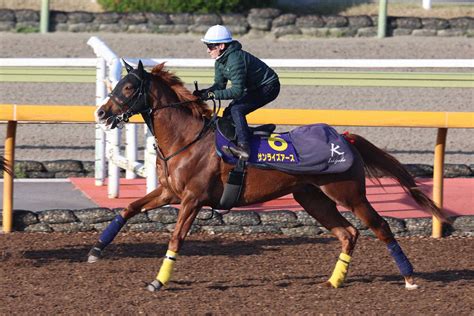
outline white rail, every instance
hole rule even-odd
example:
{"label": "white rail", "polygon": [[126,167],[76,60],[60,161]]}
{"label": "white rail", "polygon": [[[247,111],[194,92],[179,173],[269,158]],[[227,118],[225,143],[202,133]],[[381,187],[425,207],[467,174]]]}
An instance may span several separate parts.
{"label": "white rail", "polygon": [[[292,68],[474,68],[474,59],[356,59],[262,59],[265,63],[271,67]],[[95,67],[97,62],[95,58],[0,58],[0,67]],[[145,58],[141,59],[145,66],[151,66],[159,63],[166,62],[167,67],[200,68],[212,68],[215,62],[211,59],[179,58]],[[96,54],[110,63],[116,67],[115,71],[121,70],[121,66],[119,58],[101,41],[96,37],[91,37],[87,43],[93,47]],[[139,59],[134,58],[125,59],[133,65],[137,64]]]}
{"label": "white rail", "polygon": [[97,62],[97,58],[0,58],[0,67],[95,67]]}
{"label": "white rail", "polygon": [[[424,60],[416,59],[262,59],[265,63],[271,67],[280,68],[474,68],[474,59],[428,59]],[[210,59],[176,58],[147,58],[140,59],[145,66],[152,66],[166,61],[166,67],[201,68],[209,68],[214,67],[214,60]],[[126,60],[133,65],[137,65],[139,59],[135,58],[127,58]]]}

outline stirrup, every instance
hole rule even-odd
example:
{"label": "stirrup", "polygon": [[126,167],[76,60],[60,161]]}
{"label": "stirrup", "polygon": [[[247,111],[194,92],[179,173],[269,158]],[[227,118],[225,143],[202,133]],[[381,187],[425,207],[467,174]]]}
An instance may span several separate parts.
{"label": "stirrup", "polygon": [[242,147],[240,146],[236,146],[238,147],[229,147],[229,149],[232,153],[235,156],[239,158],[239,160],[246,161],[248,161],[250,157],[250,150],[246,150]]}
{"label": "stirrup", "polygon": [[226,155],[230,156],[233,156],[233,154],[230,150],[230,147],[226,145],[225,145],[221,147],[222,153],[223,151]]}
{"label": "stirrup", "polygon": [[249,155],[246,157],[241,156],[238,152],[236,152],[234,147],[230,147],[230,146],[225,145],[221,147],[221,149],[225,154],[229,156],[233,156],[239,159],[239,160],[248,161],[250,157],[250,155]]}

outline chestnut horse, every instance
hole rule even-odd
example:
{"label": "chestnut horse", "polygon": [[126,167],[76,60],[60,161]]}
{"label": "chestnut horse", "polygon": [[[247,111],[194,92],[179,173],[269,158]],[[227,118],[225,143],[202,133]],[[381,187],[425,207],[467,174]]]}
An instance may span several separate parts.
{"label": "chestnut horse", "polygon": [[[95,113],[97,122],[111,128],[122,125],[135,113],[149,115],[156,142],[159,187],[126,207],[101,234],[98,241],[89,253],[88,262],[94,262],[99,259],[104,248],[111,242],[128,219],[139,213],[169,204],[181,204],[175,227],[159,272],[154,281],[147,286],[148,290],[155,291],[168,283],[179,251],[190,228],[201,208],[205,206],[217,209],[229,172],[233,166],[223,162],[216,152],[214,142],[216,133],[209,125],[212,112],[208,106],[185,88],[182,81],[164,68],[164,64],[156,65],[149,74],[140,61],[136,69],[125,63],[128,74],[120,80],[106,101]],[[423,209],[429,211],[443,221],[447,221],[445,215],[417,186],[413,178],[400,162],[362,137],[351,133],[346,137],[355,156],[353,165],[346,172],[335,174],[290,174],[275,170],[261,169],[248,166],[244,189],[236,206],[243,206],[270,200],[292,193],[296,201],[315,219],[337,237],[341,244],[341,252],[331,277],[323,284],[336,288],[342,286],[359,234],[358,230],[340,214],[335,205],[340,205],[354,213],[387,247],[405,281],[406,289],[418,288],[414,281],[412,265],[395,239],[387,222],[376,212],[367,199],[365,183],[366,171],[371,175],[382,172],[397,180],[400,184]]]}

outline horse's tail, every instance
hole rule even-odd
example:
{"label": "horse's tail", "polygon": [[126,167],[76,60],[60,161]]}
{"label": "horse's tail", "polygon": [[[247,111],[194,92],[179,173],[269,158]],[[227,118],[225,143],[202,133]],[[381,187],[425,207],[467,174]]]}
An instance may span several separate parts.
{"label": "horse's tail", "polygon": [[2,171],[6,171],[7,173],[11,175],[12,173],[12,171],[8,169],[5,158],[2,156],[0,156],[0,168]]}
{"label": "horse's tail", "polygon": [[367,173],[370,177],[376,179],[380,185],[381,184],[376,175],[381,173],[385,174],[398,181],[401,187],[414,199],[416,203],[424,209],[429,211],[440,220],[448,223],[450,222],[447,217],[443,212],[418,186],[413,177],[403,165],[394,157],[383,150],[377,147],[362,136],[355,134],[344,134],[344,136],[348,141],[354,145],[363,158],[364,166]]}

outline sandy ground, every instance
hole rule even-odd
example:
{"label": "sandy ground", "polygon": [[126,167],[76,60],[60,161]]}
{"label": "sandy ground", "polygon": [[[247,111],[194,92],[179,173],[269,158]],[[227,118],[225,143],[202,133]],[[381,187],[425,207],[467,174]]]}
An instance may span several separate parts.
{"label": "sandy ground", "polygon": [[[295,38],[291,39],[255,38],[247,36],[239,39],[247,50],[262,58],[414,58],[427,59],[450,58],[472,58],[474,54],[472,39],[464,38],[412,37],[401,37],[382,39],[368,38],[314,39]],[[474,111],[473,89],[439,88],[393,88],[284,86],[277,100],[267,107],[282,108],[346,109],[441,111]],[[133,57],[208,58],[198,36],[185,35],[171,36],[144,34],[88,34],[53,33],[48,35],[0,33],[0,57],[48,57],[94,57],[93,51],[86,43],[91,35],[99,36],[118,56]],[[17,133],[16,160],[35,160],[39,161],[62,159],[94,160],[94,126],[90,124],[20,124]],[[337,127],[341,132],[347,129],[363,135],[380,147],[386,149],[404,163],[433,163],[433,152],[436,139],[436,129]],[[46,84],[26,83],[0,83],[0,103],[35,104],[59,104],[94,105],[95,90],[93,84],[77,84],[55,83]],[[464,129],[448,131],[446,163],[474,164],[473,131]],[[4,139],[6,128],[5,124],[0,124],[0,138]]]}
{"label": "sandy ground", "polygon": [[331,275],[341,245],[333,238],[324,235],[310,238],[290,238],[278,235],[260,234],[242,236],[234,234],[209,236],[197,234],[189,236],[178,256],[171,281],[165,289],[156,293],[144,291],[144,281],[149,282],[156,276],[169,238],[167,234],[122,232],[107,249],[102,260],[93,264],[85,263],[86,254],[97,238],[97,233],[63,234],[59,233],[41,234],[16,233],[0,235],[0,294],[2,298],[0,315],[30,315],[32,310],[38,315],[103,315],[154,315],[159,314],[194,315],[431,315],[472,315],[474,304],[474,272],[472,246],[473,238],[400,238],[399,242],[414,266],[416,282],[421,287],[413,292],[403,289],[403,280],[382,242],[368,237],[361,237],[353,255],[345,286],[338,289],[330,289],[319,286]]}

